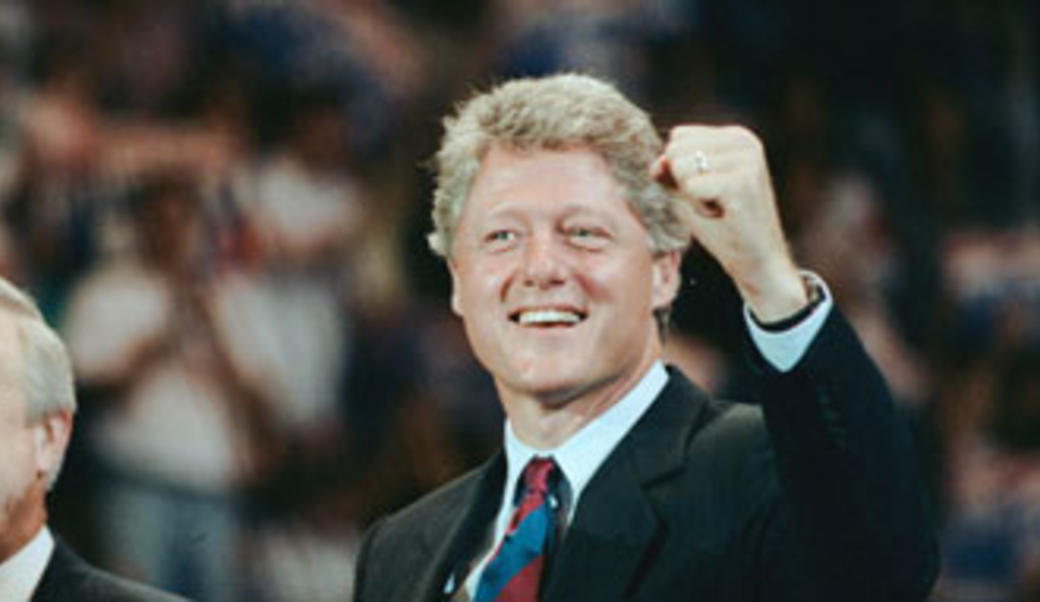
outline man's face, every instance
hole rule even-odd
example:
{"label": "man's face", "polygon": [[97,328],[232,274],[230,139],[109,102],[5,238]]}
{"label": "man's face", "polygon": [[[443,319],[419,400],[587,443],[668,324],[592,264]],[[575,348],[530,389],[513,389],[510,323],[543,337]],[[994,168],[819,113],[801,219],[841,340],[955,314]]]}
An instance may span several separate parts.
{"label": "man's face", "polygon": [[492,373],[504,402],[517,395],[558,404],[637,380],[661,352],[653,310],[672,302],[678,287],[678,253],[655,255],[650,252],[648,233],[627,204],[620,187],[600,155],[586,149],[517,153],[494,146],[487,154],[460,216],[450,261],[453,284],[452,308],[462,317],[468,337],[480,362]]}
{"label": "man's face", "polygon": [[20,344],[14,318],[0,308],[0,459],[0,536],[12,528],[11,524],[22,512],[21,506],[37,475],[37,448],[35,428],[29,424],[20,376]]}

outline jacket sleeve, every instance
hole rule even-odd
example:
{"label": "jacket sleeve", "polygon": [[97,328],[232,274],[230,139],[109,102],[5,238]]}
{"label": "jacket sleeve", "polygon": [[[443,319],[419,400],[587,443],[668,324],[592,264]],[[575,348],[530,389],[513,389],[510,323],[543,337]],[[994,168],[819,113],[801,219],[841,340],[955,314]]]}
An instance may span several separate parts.
{"label": "jacket sleeve", "polygon": [[883,379],[844,317],[834,308],[802,359],[786,374],[775,370],[749,344],[756,391],[766,421],[780,484],[779,502],[770,511],[758,553],[764,556],[761,563],[777,569],[767,574],[777,587],[762,586],[765,600],[787,600],[782,593],[784,582],[803,580],[806,573],[827,599],[906,601],[926,600],[939,568],[937,546],[912,450],[910,436]]}

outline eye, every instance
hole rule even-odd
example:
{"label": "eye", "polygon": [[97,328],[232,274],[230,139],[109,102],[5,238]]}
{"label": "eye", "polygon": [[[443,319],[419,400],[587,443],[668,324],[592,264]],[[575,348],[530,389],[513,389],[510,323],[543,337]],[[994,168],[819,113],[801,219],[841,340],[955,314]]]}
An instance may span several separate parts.
{"label": "eye", "polygon": [[566,228],[564,232],[567,239],[572,243],[583,248],[598,249],[606,245],[610,238],[609,234],[605,229],[598,227],[586,225],[575,225]]}
{"label": "eye", "polygon": [[512,247],[519,238],[519,233],[513,230],[503,229],[489,231],[483,238],[483,246],[488,249],[495,251],[504,250]]}

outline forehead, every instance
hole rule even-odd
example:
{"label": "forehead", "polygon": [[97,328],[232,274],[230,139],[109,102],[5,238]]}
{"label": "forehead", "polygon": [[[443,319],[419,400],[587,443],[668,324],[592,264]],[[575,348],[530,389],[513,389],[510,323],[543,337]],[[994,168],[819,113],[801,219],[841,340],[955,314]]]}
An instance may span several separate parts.
{"label": "forehead", "polygon": [[592,150],[581,147],[562,150],[515,151],[496,145],[491,147],[484,158],[462,213],[490,213],[523,207],[540,206],[546,208],[574,207],[604,211],[629,211],[621,186],[613,176],[602,156]]}

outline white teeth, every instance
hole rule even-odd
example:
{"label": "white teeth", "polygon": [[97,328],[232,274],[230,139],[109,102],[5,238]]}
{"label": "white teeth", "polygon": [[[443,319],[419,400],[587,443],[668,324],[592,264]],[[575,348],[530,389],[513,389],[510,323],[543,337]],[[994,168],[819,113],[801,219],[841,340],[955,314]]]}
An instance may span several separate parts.
{"label": "white teeth", "polygon": [[518,318],[519,324],[567,323],[572,324],[580,321],[580,316],[574,312],[555,310],[533,310],[521,312]]}

